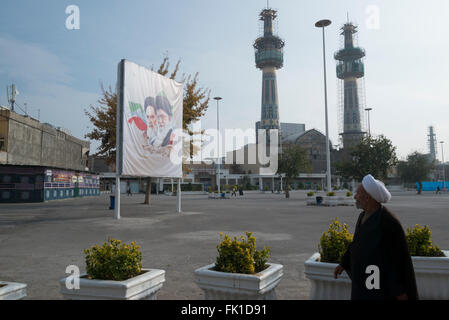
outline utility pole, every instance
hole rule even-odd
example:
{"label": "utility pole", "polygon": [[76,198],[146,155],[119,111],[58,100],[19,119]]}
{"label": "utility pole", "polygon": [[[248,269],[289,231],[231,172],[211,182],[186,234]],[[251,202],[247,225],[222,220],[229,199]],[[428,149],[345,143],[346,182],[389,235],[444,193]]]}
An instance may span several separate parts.
{"label": "utility pole", "polygon": [[330,192],[332,191],[331,179],[330,156],[329,134],[328,123],[328,116],[327,95],[327,91],[326,70],[325,47],[325,35],[324,28],[332,23],[330,20],[320,20],[314,25],[318,28],[322,28],[323,46],[323,53],[324,75],[324,84],[325,106],[325,114],[326,136],[326,149],[327,171],[327,191]]}

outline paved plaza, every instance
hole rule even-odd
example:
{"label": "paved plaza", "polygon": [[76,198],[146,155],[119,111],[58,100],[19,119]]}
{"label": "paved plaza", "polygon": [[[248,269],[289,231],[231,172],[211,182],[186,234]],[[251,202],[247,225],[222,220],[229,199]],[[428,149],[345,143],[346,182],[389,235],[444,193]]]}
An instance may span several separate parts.
{"label": "paved plaza", "polygon": [[[135,241],[141,246],[144,267],[166,269],[166,281],[158,296],[159,299],[203,299],[203,293],[193,282],[193,271],[197,268],[214,262],[216,257],[216,246],[219,242],[219,232],[235,235],[243,234],[245,230],[254,232],[258,247],[270,246],[272,254],[270,262],[284,264],[284,275],[277,290],[278,299],[308,299],[310,284],[304,275],[304,261],[316,252],[320,236],[335,217],[348,224],[352,233],[359,213],[355,207],[321,207],[305,206],[306,193],[302,191],[292,192],[291,198],[287,199],[281,194],[246,193],[243,197],[215,200],[203,195],[182,195],[183,214],[176,213],[176,197],[161,195],[152,195],[151,206],[143,205],[144,195],[122,196],[122,220],[113,220],[113,211],[108,209],[110,196],[105,194],[99,197],[31,204],[0,204],[0,280],[27,283],[27,299],[62,299],[59,290],[59,280],[65,276],[65,270],[68,265],[78,265],[83,273],[85,269],[83,249],[105,242],[109,236],[128,242]],[[387,205],[400,219],[404,228],[418,224],[431,226],[432,240],[443,249],[449,249],[449,195],[436,195],[428,192],[418,197],[414,192],[393,193],[392,201]]]}

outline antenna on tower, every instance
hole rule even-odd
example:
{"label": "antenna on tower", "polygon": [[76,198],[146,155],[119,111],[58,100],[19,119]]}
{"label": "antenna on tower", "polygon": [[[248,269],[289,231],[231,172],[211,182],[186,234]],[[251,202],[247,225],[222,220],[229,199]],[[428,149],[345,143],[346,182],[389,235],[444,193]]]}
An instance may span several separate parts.
{"label": "antenna on tower", "polygon": [[18,95],[18,91],[16,88],[15,84],[12,84],[11,87],[11,92],[9,92],[9,86],[6,86],[7,96],[8,104],[9,102],[11,106],[11,110],[14,111],[14,106],[17,93]]}
{"label": "antenna on tower", "polygon": [[347,12],[347,21],[349,24],[349,12]]}

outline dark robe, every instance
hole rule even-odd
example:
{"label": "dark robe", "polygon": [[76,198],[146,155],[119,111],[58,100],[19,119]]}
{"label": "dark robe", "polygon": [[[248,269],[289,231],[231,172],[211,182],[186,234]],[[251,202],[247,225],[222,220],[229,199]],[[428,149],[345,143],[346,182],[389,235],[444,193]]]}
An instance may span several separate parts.
{"label": "dark robe", "polygon": [[169,145],[172,132],[173,132],[173,129],[170,129],[168,133],[166,135],[161,145],[163,147],[167,146],[168,145]]}
{"label": "dark robe", "polygon": [[[358,218],[353,241],[344,255],[340,264],[348,274],[352,281],[351,300],[383,300],[396,299],[397,296],[406,293],[409,300],[418,300],[417,288],[413,266],[406,241],[405,234],[399,220],[385,207],[381,206],[380,209],[367,218],[365,222],[361,224],[364,213],[363,211]],[[373,273],[366,273],[366,268],[371,265],[375,265],[379,268],[380,278],[380,288],[369,290],[366,285],[366,280]]]}

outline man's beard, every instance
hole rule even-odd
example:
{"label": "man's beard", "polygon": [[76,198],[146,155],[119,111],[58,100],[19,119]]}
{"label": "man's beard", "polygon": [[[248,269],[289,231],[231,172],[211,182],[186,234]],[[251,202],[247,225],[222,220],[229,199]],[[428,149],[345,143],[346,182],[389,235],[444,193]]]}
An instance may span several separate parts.
{"label": "man's beard", "polygon": [[158,127],[156,133],[156,138],[154,142],[154,146],[158,147],[161,146],[165,138],[170,130],[171,129],[169,125],[165,125],[164,127]]}

